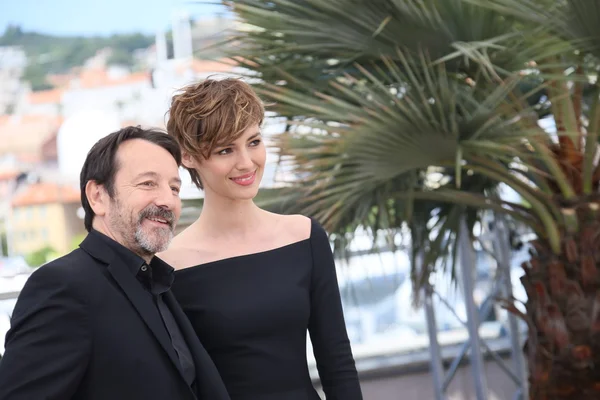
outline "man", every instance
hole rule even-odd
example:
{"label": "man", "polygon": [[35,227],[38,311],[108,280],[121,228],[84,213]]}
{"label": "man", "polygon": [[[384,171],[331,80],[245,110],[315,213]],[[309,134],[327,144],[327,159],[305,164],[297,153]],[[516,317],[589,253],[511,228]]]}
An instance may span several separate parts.
{"label": "man", "polygon": [[81,199],[85,214],[85,226],[89,233],[78,249],[40,268],[31,275],[18,299],[6,338],[5,353],[0,363],[0,400],[76,399],[131,400],[139,399],[176,400],[181,399],[230,400],[215,367],[170,291],[174,270],[153,255],[167,248],[181,211],[179,167],[181,160],[180,150],[173,138],[159,131],[128,127],[102,138],[89,152],[80,175]]}

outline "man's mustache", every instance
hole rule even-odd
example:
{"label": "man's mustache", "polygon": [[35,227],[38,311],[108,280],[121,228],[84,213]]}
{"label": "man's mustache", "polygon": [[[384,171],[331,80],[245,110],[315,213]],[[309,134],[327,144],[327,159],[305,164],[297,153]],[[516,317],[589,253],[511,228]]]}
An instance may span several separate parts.
{"label": "man's mustache", "polygon": [[175,216],[173,212],[159,207],[154,206],[150,206],[141,211],[139,219],[139,223],[141,223],[143,219],[148,218],[158,218],[166,220],[170,227],[173,228],[175,221]]}

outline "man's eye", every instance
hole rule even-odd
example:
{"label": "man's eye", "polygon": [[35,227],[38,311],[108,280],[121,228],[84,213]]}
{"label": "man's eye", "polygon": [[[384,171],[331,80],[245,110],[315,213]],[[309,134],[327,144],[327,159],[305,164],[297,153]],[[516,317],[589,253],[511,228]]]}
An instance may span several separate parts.
{"label": "man's eye", "polygon": [[154,186],[154,182],[148,181],[146,182],[141,183],[141,185],[145,186],[152,187]]}

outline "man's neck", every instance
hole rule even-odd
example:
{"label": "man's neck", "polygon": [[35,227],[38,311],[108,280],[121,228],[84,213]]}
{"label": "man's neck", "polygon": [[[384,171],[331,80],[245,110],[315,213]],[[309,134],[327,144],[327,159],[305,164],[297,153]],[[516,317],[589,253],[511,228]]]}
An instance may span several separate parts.
{"label": "man's neck", "polygon": [[149,265],[155,254],[149,254],[132,248],[127,244],[123,242],[125,242],[120,236],[115,234],[106,224],[102,223],[97,223],[94,221],[92,228],[102,234],[108,237],[116,242],[120,244],[140,257]]}

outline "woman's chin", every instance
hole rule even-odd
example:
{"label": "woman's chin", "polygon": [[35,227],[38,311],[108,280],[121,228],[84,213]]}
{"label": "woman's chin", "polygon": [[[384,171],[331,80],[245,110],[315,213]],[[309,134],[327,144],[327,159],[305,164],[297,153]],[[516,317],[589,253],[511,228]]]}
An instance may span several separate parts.
{"label": "woman's chin", "polygon": [[242,195],[237,196],[237,199],[243,201],[253,200],[256,196],[257,196],[258,192],[257,190],[250,193],[246,193]]}
{"label": "woman's chin", "polygon": [[250,200],[254,199],[257,195],[259,190],[259,180],[251,185],[247,186],[235,185],[239,187],[231,188],[230,192],[231,198],[238,200]]}

